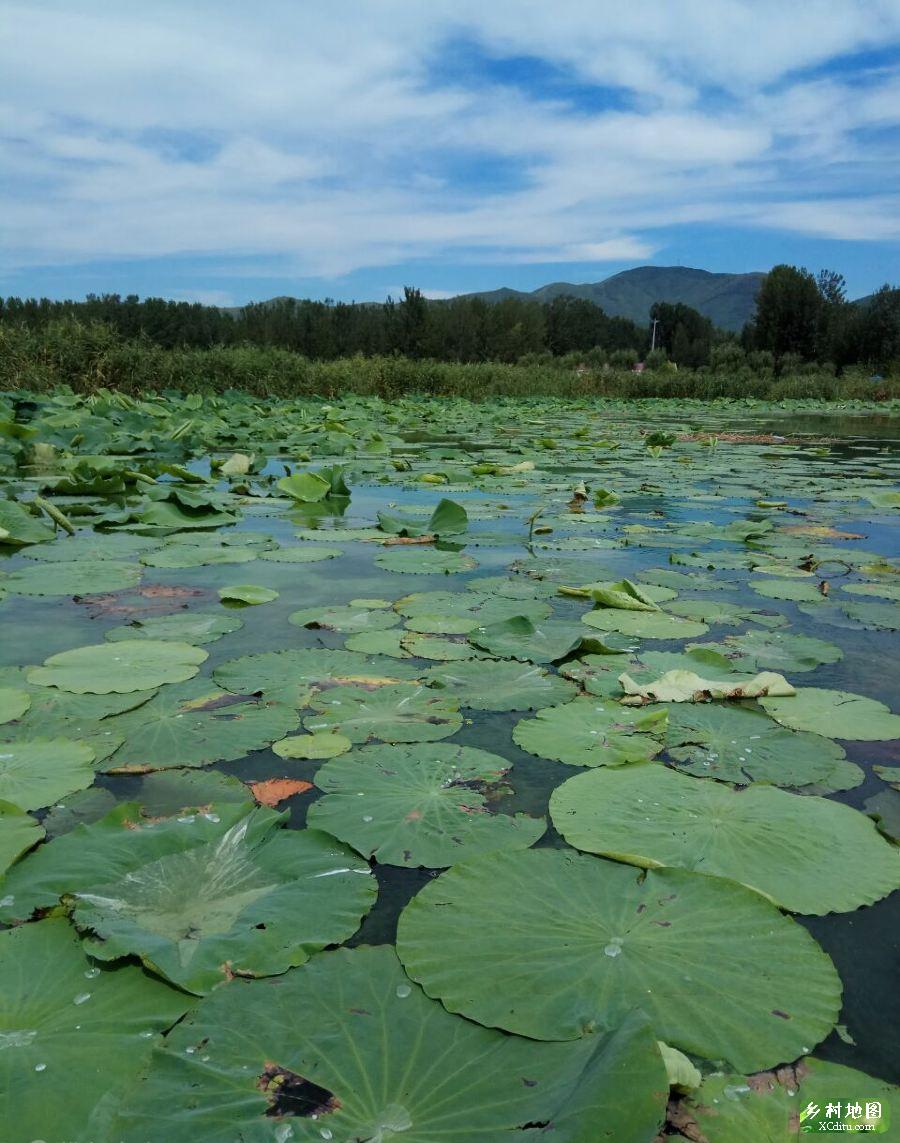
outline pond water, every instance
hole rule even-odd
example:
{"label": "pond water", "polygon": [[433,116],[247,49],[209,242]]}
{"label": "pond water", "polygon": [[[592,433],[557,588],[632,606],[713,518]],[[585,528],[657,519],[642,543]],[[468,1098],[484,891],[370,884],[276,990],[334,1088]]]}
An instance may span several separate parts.
{"label": "pond water", "polygon": [[[871,410],[691,407],[687,414],[668,401],[661,408],[524,403],[492,407],[488,415],[460,402],[452,411],[424,401],[398,425],[390,406],[349,401],[343,411],[321,414],[303,406],[303,431],[296,405],[257,442],[251,427],[224,426],[222,413],[205,438],[217,460],[243,449],[259,457],[248,476],[213,477],[199,426],[186,454],[122,451],[130,468],[181,459],[207,483],[185,487],[222,495],[218,505],[239,519],[201,534],[239,546],[241,534],[254,533],[247,562],[165,568],[136,561],[199,537],[198,531],[141,525],[140,484],[111,497],[71,489],[53,498],[62,511],[86,504],[104,530],[77,529],[96,538],[95,557],[105,559],[112,524],[153,544],[121,559],[140,570],[140,586],[63,594],[29,595],[29,577],[39,568],[71,566],[45,556],[73,542],[61,532],[53,542],[7,551],[0,564],[0,686],[41,690],[20,671],[59,653],[101,643],[112,629],[166,615],[216,612],[240,620],[243,625],[204,645],[200,679],[245,656],[290,649],[342,650],[359,632],[289,622],[293,612],[350,605],[375,613],[412,593],[449,592],[485,596],[547,602],[555,621],[633,649],[603,656],[645,686],[663,672],[641,661],[643,652],[684,653],[692,644],[715,644],[744,676],[774,669],[795,686],[860,695],[900,711],[896,618],[900,609],[900,534],[894,490],[900,470],[900,419]],[[834,963],[844,988],[839,1025],[814,1048],[815,1057],[896,1082],[900,1057],[900,992],[895,985],[900,936],[898,893],[883,898],[858,909],[795,916]],[[510,767],[502,797],[487,797],[490,812],[548,818],[536,847],[572,851],[547,816],[551,793],[578,774],[619,769],[603,764],[592,770],[526,750],[513,739],[514,728],[534,715],[527,702],[497,712],[462,706],[462,726],[439,743],[489,751]],[[624,581],[661,588],[659,608],[698,602],[679,638],[630,636],[628,621],[595,630],[581,621],[595,601],[558,593],[558,587]],[[849,789],[812,784],[795,798],[821,795],[866,814],[873,796],[896,794],[875,767],[898,767],[897,737],[840,736],[840,715],[818,726],[824,744],[837,741],[862,774]],[[396,943],[398,917],[412,899],[441,876],[440,869],[372,862],[379,894],[346,947]],[[323,762],[283,757],[271,749],[270,745],[207,766],[251,784],[282,777],[311,784],[280,803],[291,829],[304,830],[311,806],[330,797],[314,785]],[[473,646],[459,630],[406,614],[382,633],[418,631],[444,643],[397,644],[378,664],[399,663],[409,679],[465,653],[489,659],[490,643]],[[839,649],[813,669],[800,671],[738,656],[745,633],[809,636]],[[384,545],[375,535],[380,512],[422,529],[442,496],[465,508],[469,523],[429,544]],[[286,473],[335,465],[344,465],[352,495],[308,503],[286,500],[276,482]],[[143,773],[116,773],[115,753],[99,767],[93,785],[121,803],[142,799]],[[224,607],[217,590],[235,584],[254,584],[279,593],[264,606]],[[471,557],[471,566],[435,575],[414,567],[418,555],[436,550]],[[260,555],[321,544],[341,554],[310,563],[280,562]],[[10,492],[28,495],[59,471],[41,473],[22,465],[9,479]],[[533,657],[551,677],[575,666],[587,650],[576,647],[565,655]],[[827,897],[833,838],[820,836],[821,879]],[[0,728],[12,743],[35,736],[25,717]],[[411,571],[396,571],[377,562],[387,552],[409,554]],[[656,765],[672,765],[670,740],[655,746]],[[156,471],[162,490],[183,486],[177,473]],[[56,804],[77,807],[85,797],[77,785]],[[726,432],[744,437],[710,444],[702,434]],[[615,494],[608,506],[593,506],[598,489]],[[35,819],[45,819],[53,806],[27,805]],[[299,709],[292,734],[301,734],[309,707]],[[453,613],[442,597],[433,597],[439,618]],[[688,1051],[704,1072],[713,1066],[700,1052]],[[659,431],[679,438],[647,447]],[[431,745],[412,736],[413,749],[427,754]],[[640,607],[605,615],[647,616]],[[345,539],[348,529],[366,529],[365,538]],[[11,877],[37,857],[22,856]],[[84,804],[83,821],[101,813]],[[787,1061],[761,1058],[760,1069]],[[695,1003],[687,986],[682,1003]]]}

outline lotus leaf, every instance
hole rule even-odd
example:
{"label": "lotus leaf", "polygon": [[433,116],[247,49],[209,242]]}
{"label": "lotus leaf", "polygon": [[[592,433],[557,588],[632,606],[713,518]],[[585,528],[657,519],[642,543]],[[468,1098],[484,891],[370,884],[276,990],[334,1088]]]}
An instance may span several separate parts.
{"label": "lotus leaf", "polygon": [[0,498],[0,546],[5,545],[17,547],[41,543],[53,540],[55,535],[54,529],[50,527],[39,518],[14,501]]}
{"label": "lotus leaf", "polygon": [[838,1016],[842,986],[831,962],[806,931],[755,892],[721,878],[671,869],[645,871],[597,858],[548,849],[492,854],[457,865],[419,892],[401,914],[396,948],[407,972],[448,1009],[486,1025],[539,1039],[572,1040],[593,1031],[616,1027],[635,1006],[647,1014],[657,1037],[684,1051],[752,1071],[794,1058],[828,1034]]}
{"label": "lotus leaf", "polygon": [[462,724],[458,702],[452,697],[439,694],[421,685],[398,683],[367,690],[360,686],[338,686],[324,692],[310,702],[317,712],[304,720],[305,729],[312,732],[336,731],[358,744],[373,737],[388,742],[424,742],[445,738],[455,733]]}
{"label": "lotus leaf", "polygon": [[39,739],[0,742],[0,800],[7,801],[24,810],[34,810],[50,806],[60,798],[91,785],[94,778],[94,751],[88,744],[63,738],[43,738]]}
{"label": "lotus leaf", "polygon": [[35,846],[46,835],[43,826],[16,805],[6,801],[0,801],[0,876],[24,853]]}
{"label": "lotus leaf", "polygon": [[307,472],[305,473],[296,473],[281,478],[277,483],[279,489],[294,500],[302,502],[318,502],[331,493],[331,483],[318,474]]}
{"label": "lotus leaf", "polygon": [[819,665],[839,662],[844,654],[835,644],[800,634],[752,630],[739,635],[728,635],[722,644],[700,644],[691,650],[706,648],[717,651],[726,656],[737,654],[741,656],[741,665],[744,669],[755,670],[776,668],[789,673],[807,672],[816,669]]}
{"label": "lotus leaf", "polygon": [[284,547],[259,552],[259,558],[267,561],[283,563],[302,564],[317,562],[333,559],[343,555],[340,549],[319,546],[311,544],[305,544],[291,547]]}
{"label": "lotus leaf", "polygon": [[820,688],[800,688],[793,698],[763,698],[759,702],[769,715],[783,725],[795,730],[803,730],[843,740],[871,741],[900,739],[900,715],[891,713],[888,707],[876,700],[846,692]]}
{"label": "lotus leaf", "polygon": [[[211,995],[167,1037],[165,1049],[156,1052],[145,1082],[122,1110],[116,1129],[128,1142],[158,1135],[200,1143],[231,1143],[238,1138],[256,1143],[280,1138],[272,1123],[291,1127],[291,1139],[319,1143],[324,1140],[388,1140],[405,1133],[412,1143],[528,1141],[543,1134],[538,1124],[553,1122],[557,1143],[593,1143],[598,1123],[619,1143],[647,1143],[663,1120],[667,1082],[659,1051],[646,1024],[632,1017],[613,1033],[555,1046],[508,1036],[454,1017],[407,979],[392,949],[383,946],[329,952],[276,980],[240,981]],[[304,1109],[289,1118],[271,1117],[282,1106]]]}
{"label": "lotus leaf", "polygon": [[378,556],[375,561],[377,565],[386,570],[394,572],[421,574],[450,574],[468,571],[478,566],[477,561],[470,556],[457,552],[440,550],[427,547],[418,547],[406,549],[392,549]]}
{"label": "lotus leaf", "polygon": [[316,760],[329,759],[345,753],[352,745],[351,740],[340,733],[323,731],[318,733],[310,733],[283,738],[272,745],[273,752],[282,758]]}
{"label": "lotus leaf", "polygon": [[670,866],[728,878],[745,884],[792,912],[820,914],[849,911],[878,900],[900,886],[900,853],[880,838],[870,820],[853,808],[821,798],[799,796],[764,784],[739,791],[720,783],[701,782],[652,762],[619,770],[594,771],[573,777],[553,792],[550,805],[553,824],[574,848],[650,868]]}
{"label": "lotus leaf", "polygon": [[31,697],[28,692],[17,688],[0,686],[0,724],[19,719],[31,707]]}
{"label": "lotus leaf", "polygon": [[601,649],[586,635],[580,624],[554,620],[541,621],[535,623],[525,615],[517,615],[510,618],[476,627],[469,635],[469,642],[493,655],[538,663],[550,663],[564,658],[583,645],[590,650]]}
{"label": "lotus leaf", "polygon": [[900,630],[900,606],[890,603],[866,602],[851,602],[842,604],[843,611],[851,618],[859,622],[865,627],[869,628],[896,631]]}
{"label": "lotus leaf", "polygon": [[896,788],[889,788],[865,800],[864,805],[864,812],[875,821],[879,831],[895,843],[900,843],[900,795]]}
{"label": "lotus leaf", "polygon": [[83,825],[52,841],[11,871],[3,887],[14,903],[5,905],[3,916],[20,916],[65,896],[77,927],[94,935],[86,946],[93,955],[109,961],[136,954],[153,970],[187,991],[205,993],[234,974],[273,975],[305,961],[315,950],[350,937],[373,902],[377,889],[367,866],[335,840],[315,830],[281,830],[284,816],[263,808],[248,813],[244,804],[217,806],[210,812],[156,822],[143,819],[136,804],[125,803],[94,825]]}
{"label": "lotus leaf", "polygon": [[412,652],[406,649],[402,640],[405,632],[397,629],[378,631],[364,631],[352,636],[345,641],[345,646],[348,651],[357,652],[369,655],[388,656],[396,658],[408,658],[412,656]]}
{"label": "lotus leaf", "polygon": [[545,819],[493,812],[492,804],[510,790],[502,782],[510,767],[504,759],[481,750],[453,745],[438,745],[428,748],[371,746],[326,764],[316,773],[315,784],[326,794],[309,809],[308,824],[334,835],[367,857],[373,857],[382,865],[444,867],[488,851],[529,847],[545,832]]}
{"label": "lotus leaf", "polygon": [[55,687],[76,694],[103,694],[141,691],[168,683],[185,681],[197,674],[200,665],[209,656],[206,651],[185,642],[157,640],[147,638],[86,646],[50,656],[41,668],[32,668],[27,675],[28,682],[37,686]]}
{"label": "lotus leaf", "polygon": [[244,584],[224,586],[218,589],[219,598],[224,602],[228,602],[246,605],[257,605],[273,601],[278,598],[279,593],[272,589],[257,585]]}
{"label": "lotus leaf", "polygon": [[344,632],[355,633],[365,631],[378,631],[390,628],[400,623],[400,617],[393,611],[380,609],[375,610],[351,606],[312,607],[295,611],[288,616],[289,622],[299,627],[322,628]]}
{"label": "lotus leaf", "polygon": [[822,602],[823,596],[818,584],[779,579],[764,579],[762,580],[751,580],[749,586],[759,594],[769,598],[800,602],[815,603]]}
{"label": "lotus leaf", "polygon": [[598,608],[582,616],[582,622],[593,628],[603,631],[617,632],[621,634],[638,638],[663,639],[674,639],[693,638],[708,632],[706,623],[669,614],[663,611],[643,612]]}
{"label": "lotus leaf", "polygon": [[520,721],[513,730],[513,738],[517,745],[528,752],[575,766],[617,766],[650,758],[660,752],[667,721],[666,708],[651,711],[631,710],[612,700],[601,700],[591,697],[580,697],[568,703],[539,710],[534,718]]}
{"label": "lotus leaf", "polygon": [[115,642],[138,639],[173,640],[199,645],[216,641],[225,635],[242,627],[242,621],[236,617],[220,613],[181,612],[170,615],[135,619],[125,626],[108,630],[105,634],[106,641]]}
{"label": "lotus leaf", "polygon": [[33,565],[7,576],[3,583],[6,589],[20,595],[39,596],[65,596],[116,591],[135,586],[139,582],[142,568],[138,565],[107,560],[84,560]]}
{"label": "lotus leaf", "polygon": [[249,546],[208,545],[175,543],[141,556],[141,563],[149,567],[175,569],[192,568],[209,565],[245,563],[256,559],[258,553]]}
{"label": "lotus leaf", "polygon": [[497,711],[531,710],[564,702],[574,697],[577,691],[573,684],[533,664],[489,659],[478,659],[451,666],[435,666],[426,671],[422,678],[431,685],[450,690],[463,706],[471,709]]}
{"label": "lotus leaf", "polygon": [[40,1139],[105,1140],[110,1116],[126,1098],[126,1092],[166,1030],[182,1016],[191,1003],[190,997],[157,981],[135,967],[99,968],[85,954],[76,933],[64,919],[54,918],[0,933],[0,970],[4,983],[0,1028],[4,1079],[0,1104],[5,1143],[31,1143]]}
{"label": "lotus leaf", "polygon": [[691,671],[677,669],[666,671],[659,679],[646,683],[636,683],[626,672],[619,676],[619,682],[626,697],[620,700],[623,705],[641,705],[648,702],[706,702],[712,699],[734,699],[755,698],[767,695],[795,695],[795,690],[782,675],[771,672],[762,672],[754,676],[736,676],[726,679],[715,680],[702,677]]}
{"label": "lotus leaf", "polygon": [[268,698],[305,706],[312,688],[339,683],[359,683],[365,685],[415,678],[418,672],[415,668],[388,658],[383,659],[342,650],[324,649],[292,649],[245,656],[223,663],[213,670],[213,678],[221,686],[237,694],[265,694]]}

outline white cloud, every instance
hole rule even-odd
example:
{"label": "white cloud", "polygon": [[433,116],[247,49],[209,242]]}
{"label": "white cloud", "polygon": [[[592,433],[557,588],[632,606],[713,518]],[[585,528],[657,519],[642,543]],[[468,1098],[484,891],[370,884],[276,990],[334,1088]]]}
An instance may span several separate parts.
{"label": "white cloud", "polygon": [[[716,0],[646,0],[644,4],[451,0],[335,0],[327,6],[272,0],[264,9],[162,0],[140,9],[79,0],[5,3],[0,58],[8,101],[0,110],[0,162],[9,174],[0,193],[7,266],[22,268],[97,260],[198,256],[240,261],[250,275],[277,261],[290,276],[334,278],[363,267],[392,266],[408,260],[603,263],[647,259],[661,246],[656,231],[675,224],[750,225],[834,238],[881,240],[900,237],[897,219],[899,152],[876,135],[900,127],[900,70],[809,72],[836,56],[900,42],[900,7],[895,0]],[[610,108],[580,106],[521,67],[517,85],[439,71],[449,42],[474,40],[488,57],[535,57],[581,85],[599,84],[620,89]]]}

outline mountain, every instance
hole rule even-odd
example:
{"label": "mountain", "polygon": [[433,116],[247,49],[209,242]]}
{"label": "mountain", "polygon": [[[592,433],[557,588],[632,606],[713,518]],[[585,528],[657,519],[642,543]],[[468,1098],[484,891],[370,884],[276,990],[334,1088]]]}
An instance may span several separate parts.
{"label": "mountain", "polygon": [[541,287],[529,293],[505,288],[472,295],[494,303],[513,296],[545,302],[564,294],[587,299],[602,307],[611,316],[627,317],[640,324],[648,322],[650,306],[657,301],[687,304],[711,319],[716,326],[738,332],[753,315],[756,296],[765,274],[760,272],[739,274],[715,273],[693,268],[644,266],[621,272],[597,283],[577,284],[558,282]]}

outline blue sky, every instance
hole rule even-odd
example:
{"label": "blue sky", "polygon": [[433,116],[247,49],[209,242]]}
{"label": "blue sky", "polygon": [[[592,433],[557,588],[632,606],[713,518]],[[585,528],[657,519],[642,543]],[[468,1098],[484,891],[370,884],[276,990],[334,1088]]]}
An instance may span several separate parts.
{"label": "blue sky", "polygon": [[334,0],[326,6],[274,0],[255,8],[229,0],[110,5],[86,0],[0,1],[0,164],[0,293],[77,298],[88,292],[139,293],[233,305],[274,294],[376,300],[414,283],[434,297],[507,285],[527,290],[555,280],[595,281],[632,266],[684,264],[720,271],[764,270],[779,261],[842,270],[854,297],[900,278],[900,2],[891,0],[639,0],[635,3],[512,0]]}

